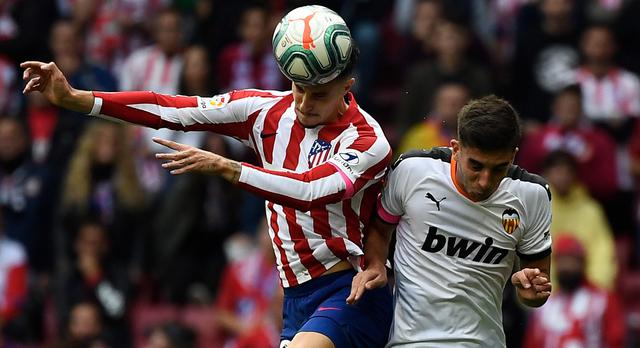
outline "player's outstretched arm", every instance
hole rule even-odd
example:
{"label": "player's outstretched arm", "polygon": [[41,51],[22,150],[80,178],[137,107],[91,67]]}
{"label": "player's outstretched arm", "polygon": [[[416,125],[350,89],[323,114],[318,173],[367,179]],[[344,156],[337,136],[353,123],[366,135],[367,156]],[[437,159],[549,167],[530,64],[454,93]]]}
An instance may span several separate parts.
{"label": "player's outstretched arm", "polygon": [[74,89],[68,82],[66,78],[59,68],[52,62],[47,63],[36,61],[28,61],[20,64],[21,68],[25,69],[23,73],[23,79],[27,82],[23,92],[25,94],[35,91],[39,91],[54,105],[77,112],[86,113],[90,112],[94,103],[94,96],[90,91],[86,91]]}
{"label": "player's outstretched arm", "polygon": [[196,172],[211,175],[218,175],[233,183],[237,183],[240,176],[241,168],[241,164],[237,162],[211,152],[200,149],[187,145],[160,138],[153,138],[153,141],[176,151],[169,153],[162,153],[156,154],[156,158],[168,161],[162,164],[163,168],[170,170],[171,174],[182,174],[190,172]]}
{"label": "player's outstretched arm", "polygon": [[522,303],[530,307],[540,307],[546,302],[551,293],[550,272],[550,255],[542,259],[523,263],[523,268],[519,271],[514,273],[511,278],[511,282],[515,287],[519,298]]}
{"label": "player's outstretched arm", "polygon": [[364,271],[360,272],[353,278],[351,290],[350,294],[346,300],[347,304],[354,304],[361,298],[365,291],[381,287],[387,285],[387,277],[386,262],[392,233],[395,225],[389,224],[376,217],[372,222],[365,237],[364,255],[365,261]]}

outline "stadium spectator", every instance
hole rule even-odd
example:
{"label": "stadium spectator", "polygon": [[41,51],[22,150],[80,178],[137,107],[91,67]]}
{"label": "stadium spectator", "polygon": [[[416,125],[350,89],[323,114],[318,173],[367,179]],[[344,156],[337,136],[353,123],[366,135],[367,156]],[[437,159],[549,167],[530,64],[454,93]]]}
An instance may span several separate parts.
{"label": "stadium spectator", "polygon": [[102,320],[98,306],[92,302],[87,301],[77,303],[72,306],[69,315],[69,320],[61,340],[52,346],[55,348],[115,348],[124,347],[112,343],[104,333]]}
{"label": "stadium spectator", "polygon": [[188,47],[183,54],[184,64],[179,81],[179,93],[182,95],[211,95],[215,92],[212,73],[211,74],[210,60],[207,52],[204,46],[194,45]]}
{"label": "stadium spectator", "polygon": [[18,242],[7,237],[4,233],[5,227],[1,211],[0,213],[0,337],[3,337],[3,327],[9,323],[20,314],[22,305],[26,299],[27,293],[27,285],[28,263],[27,255],[23,246]]}
{"label": "stadium spectator", "polygon": [[[220,176],[266,199],[266,209],[281,281],[285,289],[284,320],[281,342],[291,348],[312,346],[323,347],[354,345],[383,346],[387,339],[392,307],[389,288],[377,289],[366,294],[356,306],[349,306],[344,303],[362,253],[362,242],[380,183],[392,156],[391,149],[378,123],[358,106],[350,90],[355,80],[352,75],[359,52],[349,37],[349,56],[345,64],[333,71],[335,77],[321,85],[313,75],[311,81],[288,73],[292,81],[291,91],[239,90],[208,98],[164,95],[151,92],[100,93],[73,89],[54,63],[26,62],[21,65],[26,69],[23,78],[29,81],[23,92],[39,90],[57,105],[80,112],[112,117],[156,128],[164,127],[183,130],[210,130],[237,137],[254,150],[259,158],[261,167],[240,163],[194,147],[158,138],[153,140],[178,152],[157,154],[157,158],[168,161],[162,165],[173,174],[197,172]],[[324,311],[320,307],[334,307],[341,310]],[[147,104],[150,108],[138,109],[135,104]],[[323,16],[332,17],[334,13],[326,12]],[[298,11],[305,13],[311,9],[305,8]],[[316,13],[305,17],[311,20]]]}
{"label": "stadium spectator", "polygon": [[602,288],[613,289],[617,271],[613,235],[601,205],[590,196],[578,180],[577,163],[572,155],[561,150],[557,150],[549,154],[545,159],[543,166],[543,175],[548,181],[553,194],[551,232],[553,238],[565,235],[573,236],[581,242],[586,251],[585,275],[590,282]]}
{"label": "stadium spectator", "polygon": [[[241,191],[221,178],[194,173],[186,176],[176,177],[174,183],[167,191],[162,202],[154,214],[151,245],[152,251],[152,264],[151,271],[157,281],[156,289],[162,298],[174,303],[184,303],[193,300],[191,295],[195,289],[204,287],[208,299],[218,291],[220,279],[225,263],[223,248],[223,242],[243,224],[242,220],[249,218],[248,214],[244,214],[246,207]],[[229,156],[229,146],[222,136],[215,134],[207,134],[203,148],[222,156]]]}
{"label": "stadium spectator", "polygon": [[69,270],[63,271],[58,280],[56,292],[58,323],[68,323],[70,314],[74,304],[84,302],[94,303],[100,311],[102,325],[104,334],[110,338],[110,342],[119,347],[130,346],[130,341],[128,324],[126,317],[129,298],[130,285],[126,270],[116,259],[110,258],[110,245],[107,231],[103,225],[97,221],[90,219],[86,219],[80,225],[74,239],[73,267]]}
{"label": "stadium spectator", "polygon": [[365,270],[354,277],[348,303],[356,303],[366,291],[387,285],[386,261],[393,230],[397,229],[394,259],[395,288],[394,319],[388,347],[400,346],[449,347],[470,346],[505,347],[501,308],[505,283],[510,279],[522,304],[531,307],[543,306],[550,294],[551,286],[549,280],[551,244],[549,225],[551,221],[551,196],[543,179],[512,165],[520,139],[520,126],[517,114],[508,102],[494,96],[489,96],[468,102],[459,113],[457,139],[450,140],[451,148],[440,147],[404,154],[396,161],[378,200],[378,214],[371,226],[365,248]]}
{"label": "stadium spectator", "polygon": [[523,7],[518,16],[515,57],[512,87],[509,91],[515,99],[525,121],[529,123],[544,123],[549,119],[552,96],[560,90],[575,81],[573,70],[579,65],[578,38],[581,27],[577,0],[543,0]]}
{"label": "stadium spectator", "polygon": [[196,348],[197,336],[194,330],[178,322],[167,322],[151,329],[146,345],[142,348]]}
{"label": "stadium spectator", "polygon": [[[413,8],[411,12],[412,17],[403,19],[403,24],[410,23],[410,36],[407,40],[406,47],[406,52],[403,63],[409,66],[419,62],[434,59],[436,55],[435,40],[436,42],[436,30],[440,22],[443,21],[443,13],[442,2],[439,0],[422,0],[413,2]],[[397,6],[401,2],[396,2]]]}
{"label": "stadium spectator", "polygon": [[588,256],[579,240],[569,235],[563,235],[554,239],[553,246],[553,272],[557,274],[558,286],[554,290],[552,295],[544,307],[534,310],[529,322],[526,336],[522,342],[522,348],[558,348],[583,347],[622,348],[624,343],[625,329],[624,316],[618,299],[614,293],[592,284],[585,278],[585,265],[589,263]]}
{"label": "stadium spectator", "polygon": [[399,101],[399,108],[396,119],[397,123],[397,129],[402,131],[424,120],[433,107],[429,96],[433,96],[441,85],[448,82],[456,82],[466,84],[474,98],[489,93],[491,89],[491,79],[487,70],[482,66],[468,59],[466,55],[469,37],[468,29],[462,25],[451,21],[442,21],[437,25],[434,39],[437,59],[417,64],[410,69],[403,93]]}
{"label": "stadium spectator", "polygon": [[434,107],[433,112],[426,117],[425,120],[415,125],[407,131],[402,139],[398,148],[398,153],[403,153],[415,149],[429,149],[433,147],[446,146],[449,144],[450,140],[456,137],[457,129],[457,119],[458,113],[469,100],[470,96],[470,92],[465,85],[457,83],[445,83],[439,87],[434,97]]}
{"label": "stadium spectator", "polygon": [[57,266],[69,269],[68,258],[72,245],[72,232],[78,230],[86,216],[95,216],[98,220],[109,232],[109,240],[114,257],[128,267],[140,268],[143,235],[144,231],[142,214],[146,203],[145,196],[137,176],[133,159],[130,154],[134,151],[127,139],[125,126],[98,120],[87,126],[71,158],[62,190],[60,206],[60,219],[56,233]]}
{"label": "stadium spectator", "polygon": [[589,121],[584,118],[582,110],[582,95],[579,85],[572,85],[563,89],[555,96],[552,108],[552,116],[549,123],[525,135],[517,156],[518,164],[530,172],[538,173],[542,172],[542,164],[547,155],[556,150],[563,150],[571,153],[578,163],[578,173],[580,180],[588,189],[593,196],[602,202],[611,200],[618,189],[616,155],[617,151],[615,142],[607,133],[591,125]]}
{"label": "stadium spectator", "polygon": [[604,25],[594,25],[587,28],[582,36],[581,49],[584,59],[583,63],[576,71],[576,80],[580,84],[583,94],[583,105],[585,116],[591,121],[601,125],[608,129],[619,142],[625,144],[630,134],[633,117],[640,116],[640,81],[637,75],[616,65],[613,59],[616,53],[616,47],[614,34],[610,28]]}
{"label": "stadium spectator", "polygon": [[279,284],[278,275],[275,269],[275,258],[269,237],[267,223],[263,219],[256,233],[254,250],[240,260],[229,264],[225,269],[219,294],[216,303],[217,322],[225,337],[225,347],[232,348],[269,348],[278,346],[281,323],[282,290]]}
{"label": "stadium spectator", "polygon": [[51,251],[48,247],[51,237],[52,229],[53,199],[51,191],[50,173],[44,168],[35,164],[30,158],[29,149],[29,140],[24,126],[19,120],[12,118],[0,118],[0,208],[4,217],[4,232],[7,237],[17,241],[25,247],[31,270],[39,273],[49,271],[51,267]]}
{"label": "stadium spectator", "polygon": [[56,0],[2,0],[0,3],[0,52],[7,55],[11,61],[18,62],[29,57],[36,57],[39,59],[47,59],[49,56],[47,41],[52,23],[56,20],[58,13],[56,5]]}
{"label": "stadium spectator", "polygon": [[[54,170],[61,171],[65,168],[76,140],[80,135],[86,123],[77,119],[78,114],[54,107],[43,98],[29,96],[27,103],[27,115],[31,136],[33,157],[34,161],[52,166]],[[104,90],[113,90],[118,86],[112,74],[107,70],[86,60],[82,50],[82,36],[78,32],[76,25],[71,20],[58,20],[53,25],[51,32],[50,45],[54,61],[70,76],[70,81],[75,85],[79,85],[89,89]]]}
{"label": "stadium spectator", "polygon": [[244,11],[238,28],[240,38],[240,42],[229,45],[222,50],[218,62],[218,71],[217,76],[221,92],[225,92],[237,89],[250,88],[256,88],[270,90],[279,90],[285,86],[284,80],[273,57],[271,46],[271,34],[273,30],[270,20],[270,15],[267,9],[261,6],[251,6]]}

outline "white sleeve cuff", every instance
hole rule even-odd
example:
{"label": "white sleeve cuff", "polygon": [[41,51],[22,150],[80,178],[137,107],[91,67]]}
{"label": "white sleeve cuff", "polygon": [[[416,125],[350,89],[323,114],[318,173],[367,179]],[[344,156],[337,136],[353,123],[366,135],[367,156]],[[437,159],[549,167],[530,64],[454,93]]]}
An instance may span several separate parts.
{"label": "white sleeve cuff", "polygon": [[101,109],[103,100],[99,97],[94,97],[94,103],[90,112],[89,115],[94,116],[99,116],[100,114]]}

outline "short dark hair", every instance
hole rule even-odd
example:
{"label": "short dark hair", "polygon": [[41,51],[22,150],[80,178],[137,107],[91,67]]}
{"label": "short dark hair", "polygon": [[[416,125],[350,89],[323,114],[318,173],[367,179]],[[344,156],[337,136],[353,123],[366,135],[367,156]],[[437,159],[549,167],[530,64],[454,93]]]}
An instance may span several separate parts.
{"label": "short dark hair", "polygon": [[345,67],[336,78],[335,80],[341,80],[350,78],[354,76],[356,67],[359,59],[360,51],[358,46],[353,38],[351,38],[352,47],[349,59]]}
{"label": "short dark hair", "polygon": [[513,150],[519,145],[521,134],[520,124],[518,115],[514,108],[505,100],[494,95],[490,95],[481,98],[472,100],[463,107],[458,114],[458,139],[463,146],[471,147],[486,151],[494,151]]}

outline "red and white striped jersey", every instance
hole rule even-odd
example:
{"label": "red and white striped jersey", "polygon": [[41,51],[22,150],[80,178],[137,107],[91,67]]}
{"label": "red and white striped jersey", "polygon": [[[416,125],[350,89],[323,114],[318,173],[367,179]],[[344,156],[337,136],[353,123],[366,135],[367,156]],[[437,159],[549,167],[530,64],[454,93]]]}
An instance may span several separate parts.
{"label": "red and white striped jersey", "polygon": [[640,81],[636,75],[624,69],[618,68],[611,69],[604,77],[597,77],[586,68],[582,67],[576,70],[576,80],[580,84],[583,96],[583,107],[585,115],[592,121],[609,121],[622,119],[632,116],[640,116]]}
{"label": "red and white striped jersey", "polygon": [[350,93],[348,110],[334,123],[306,129],[297,120],[292,92],[252,90],[238,90],[208,98],[163,95],[150,92],[120,92],[112,93],[94,92],[95,104],[90,114],[112,117],[154,128],[167,128],[179,130],[207,130],[235,137],[253,149],[260,160],[260,167],[243,163],[239,181],[240,186],[266,199],[266,214],[281,279],[284,287],[294,286],[321,275],[341,260],[347,259],[356,264],[363,253],[363,231],[375,204],[379,183],[391,159],[391,149],[378,123],[359,107]]}

